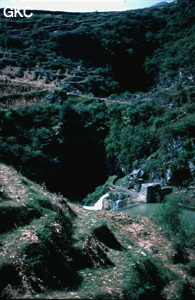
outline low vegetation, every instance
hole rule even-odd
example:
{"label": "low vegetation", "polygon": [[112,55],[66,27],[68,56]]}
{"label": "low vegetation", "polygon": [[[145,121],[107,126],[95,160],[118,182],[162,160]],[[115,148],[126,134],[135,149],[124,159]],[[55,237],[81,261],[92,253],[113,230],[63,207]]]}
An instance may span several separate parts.
{"label": "low vegetation", "polygon": [[[194,264],[195,255],[194,227],[181,214],[183,206],[194,209],[194,174],[195,170],[194,151],[194,132],[195,127],[194,108],[194,2],[187,0],[180,0],[166,5],[135,11],[79,14],[75,13],[35,12],[32,18],[15,18],[11,20],[0,16],[0,171],[0,214],[1,218],[0,237],[0,299],[42,298],[47,299],[123,299],[142,300],[151,299],[160,300],[167,299],[190,300],[195,298]],[[96,211],[84,210],[82,205],[92,205],[109,190],[112,200],[125,199],[129,196],[128,191],[139,191],[135,177],[130,183],[129,176],[133,170],[142,170],[141,183],[155,182],[173,191],[169,196],[162,197],[160,208],[152,218],[116,211]]]}
{"label": "low vegetation", "polygon": [[[160,299],[194,299],[194,282],[193,271],[194,253],[192,244],[193,238],[189,244],[189,235],[182,238],[183,245],[176,244],[175,233],[183,229],[182,224],[169,223],[168,211],[166,210],[161,213],[161,227],[159,227],[154,219],[136,215],[128,215],[124,212],[104,211],[97,212],[84,210],[81,205],[70,203],[62,195],[51,193],[43,186],[36,184],[19,174],[14,168],[1,164],[0,171],[1,192],[7,200],[1,198],[1,213],[3,217],[6,207],[12,208],[7,218],[12,219],[12,224],[4,220],[3,224],[9,224],[6,228],[1,227],[1,235],[0,239],[1,253],[0,266],[1,282],[0,286],[2,299],[15,299],[38,298],[47,299],[54,298],[73,299],[78,297],[82,299],[149,299],[153,298]],[[168,238],[164,233],[163,225],[170,229]],[[15,216],[22,222],[16,222]],[[172,218],[178,215],[173,212]],[[173,201],[167,200],[166,204]]]}

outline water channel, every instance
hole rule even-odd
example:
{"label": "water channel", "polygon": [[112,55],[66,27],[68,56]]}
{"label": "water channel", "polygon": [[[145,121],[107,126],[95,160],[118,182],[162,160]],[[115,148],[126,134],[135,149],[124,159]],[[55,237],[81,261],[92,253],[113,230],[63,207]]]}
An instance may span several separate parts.
{"label": "water channel", "polygon": [[[156,217],[155,216],[158,212],[158,210],[162,204],[156,203],[143,203],[145,204],[140,204],[132,205],[131,207],[120,209],[117,211],[122,211],[130,215],[136,214],[141,215],[152,217]],[[191,225],[195,226],[195,210],[188,209],[184,208],[181,208],[182,213],[181,215],[188,221],[189,225]]]}

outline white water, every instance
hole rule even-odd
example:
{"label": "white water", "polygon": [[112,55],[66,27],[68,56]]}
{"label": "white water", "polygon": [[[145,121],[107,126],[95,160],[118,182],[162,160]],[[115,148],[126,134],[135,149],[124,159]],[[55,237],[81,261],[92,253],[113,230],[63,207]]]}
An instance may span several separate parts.
{"label": "white water", "polygon": [[116,210],[122,208],[123,201],[122,200],[118,200],[116,201],[112,201],[112,210]]}
{"label": "white water", "polygon": [[93,205],[95,206],[83,206],[84,209],[91,210],[101,210],[103,207],[103,200],[109,196],[109,193],[105,193],[107,194],[102,195],[98,201]]}

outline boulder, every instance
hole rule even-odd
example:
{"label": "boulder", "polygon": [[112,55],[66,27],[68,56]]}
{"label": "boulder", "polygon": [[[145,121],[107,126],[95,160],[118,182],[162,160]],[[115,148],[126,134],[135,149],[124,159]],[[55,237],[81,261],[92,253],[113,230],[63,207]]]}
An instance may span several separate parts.
{"label": "boulder", "polygon": [[50,103],[54,103],[55,102],[57,98],[56,94],[54,90],[49,90],[47,95],[46,98]]}
{"label": "boulder", "polygon": [[137,169],[133,170],[129,175],[129,178],[130,180],[135,179],[142,178],[144,176],[145,172],[143,169]]}
{"label": "boulder", "polygon": [[189,169],[192,176],[192,178],[195,174],[195,167],[194,163],[190,161],[189,164]]}
{"label": "boulder", "polygon": [[63,104],[64,101],[67,100],[67,91],[66,93],[65,89],[60,89],[62,90],[49,90],[47,95],[46,98],[50,103],[54,103]]}
{"label": "boulder", "polygon": [[130,188],[134,188],[137,192],[141,189],[141,187],[143,180],[144,174],[145,176],[145,171],[142,169],[136,169],[132,171],[127,178],[129,179],[128,186],[129,190]]}

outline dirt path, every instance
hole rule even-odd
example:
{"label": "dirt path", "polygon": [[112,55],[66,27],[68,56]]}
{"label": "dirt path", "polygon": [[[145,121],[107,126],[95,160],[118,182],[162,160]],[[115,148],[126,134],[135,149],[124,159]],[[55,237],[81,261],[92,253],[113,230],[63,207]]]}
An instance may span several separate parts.
{"label": "dirt path", "polygon": [[1,193],[4,193],[7,197],[8,199],[13,200],[13,204],[16,200],[16,203],[20,202],[24,202],[28,199],[29,195],[29,194],[26,189],[24,184],[22,181],[22,176],[21,179],[18,175],[18,172],[12,168],[0,163],[0,187]]}

